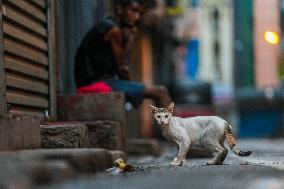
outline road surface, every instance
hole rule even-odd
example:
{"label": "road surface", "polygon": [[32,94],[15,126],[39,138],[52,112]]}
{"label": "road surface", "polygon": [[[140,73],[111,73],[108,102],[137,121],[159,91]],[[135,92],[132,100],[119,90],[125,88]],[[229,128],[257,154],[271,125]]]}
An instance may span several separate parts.
{"label": "road surface", "polygon": [[135,172],[120,174],[101,173],[94,176],[83,177],[73,181],[55,186],[48,187],[46,188],[69,189],[93,188],[102,189],[155,189],[159,188],[164,189],[232,189],[284,189],[284,140],[242,140],[238,142],[240,149],[253,151],[252,155],[244,158],[238,157],[231,152],[229,154],[223,165],[205,165],[209,159],[188,159],[183,167],[178,167],[168,166],[177,150],[172,147],[167,147],[161,157],[157,158],[149,156],[143,157],[130,158],[129,163],[139,168]]}

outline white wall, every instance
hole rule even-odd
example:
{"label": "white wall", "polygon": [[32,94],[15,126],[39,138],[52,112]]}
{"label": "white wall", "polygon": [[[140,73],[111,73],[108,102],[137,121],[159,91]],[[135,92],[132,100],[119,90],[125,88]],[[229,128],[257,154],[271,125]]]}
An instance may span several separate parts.
{"label": "white wall", "polygon": [[[227,85],[233,85],[233,43],[232,45],[233,37],[233,13],[232,4],[231,0],[203,0],[200,7],[201,11],[200,22],[200,43],[201,41],[200,50],[200,63],[199,76],[200,80],[208,81],[212,83],[219,83]],[[218,10],[219,14],[219,23],[218,32],[216,36],[215,34],[214,27],[212,22],[213,18],[213,14],[214,10]],[[214,40],[217,40],[219,44],[220,53],[218,61],[216,57],[214,50]]]}

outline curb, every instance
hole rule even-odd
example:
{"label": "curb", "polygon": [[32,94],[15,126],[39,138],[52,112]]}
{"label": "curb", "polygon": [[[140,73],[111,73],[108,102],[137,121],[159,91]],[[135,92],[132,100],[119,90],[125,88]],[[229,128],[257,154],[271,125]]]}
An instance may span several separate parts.
{"label": "curb", "polygon": [[[41,149],[37,150],[29,150],[13,152],[0,153],[0,170],[6,170],[0,173],[0,188],[11,188],[11,186],[20,186],[21,189],[27,189],[43,185],[57,183],[73,179],[79,176],[97,173],[113,166],[113,156],[111,151],[103,149]],[[121,153],[115,153],[117,157],[121,157]]]}

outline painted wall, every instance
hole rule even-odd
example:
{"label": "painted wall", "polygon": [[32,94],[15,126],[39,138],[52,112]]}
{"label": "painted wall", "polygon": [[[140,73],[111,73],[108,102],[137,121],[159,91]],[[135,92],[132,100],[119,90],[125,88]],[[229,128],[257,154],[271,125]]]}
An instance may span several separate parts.
{"label": "painted wall", "polygon": [[236,88],[246,87],[250,87],[254,86],[254,63],[253,40],[254,36],[253,29],[253,0],[245,0],[247,1],[239,0],[234,0],[234,40],[234,79]]}
{"label": "painted wall", "polygon": [[271,31],[275,32],[280,36],[281,31],[280,28],[280,0],[272,0],[268,1],[264,0],[254,0],[254,30],[255,34],[254,39],[255,66],[255,75],[256,87],[262,89],[267,87],[271,87],[278,88],[280,83],[280,80],[278,72],[278,68],[280,56],[280,44],[270,44],[265,40],[264,35],[266,31]]}

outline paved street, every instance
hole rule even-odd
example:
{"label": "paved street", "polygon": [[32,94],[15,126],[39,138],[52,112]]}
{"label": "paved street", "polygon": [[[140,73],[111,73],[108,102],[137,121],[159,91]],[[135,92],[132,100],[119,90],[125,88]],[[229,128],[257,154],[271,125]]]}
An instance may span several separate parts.
{"label": "paved street", "polygon": [[229,153],[224,165],[212,166],[206,166],[207,159],[188,159],[185,165],[181,167],[172,167],[168,166],[176,151],[174,147],[167,147],[162,156],[158,158],[148,157],[130,158],[129,163],[138,167],[138,171],[125,174],[115,175],[107,173],[103,173],[90,177],[85,177],[69,183],[53,186],[47,188],[70,189],[88,188],[113,189],[126,189],[131,188],[146,189],[159,188],[170,189],[174,188],[178,189],[187,188],[237,189],[237,188],[254,189],[270,188],[276,189],[284,188],[284,140],[243,140],[238,143],[240,148],[246,150],[252,150],[253,154],[249,157],[241,158]]}

